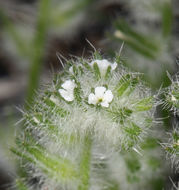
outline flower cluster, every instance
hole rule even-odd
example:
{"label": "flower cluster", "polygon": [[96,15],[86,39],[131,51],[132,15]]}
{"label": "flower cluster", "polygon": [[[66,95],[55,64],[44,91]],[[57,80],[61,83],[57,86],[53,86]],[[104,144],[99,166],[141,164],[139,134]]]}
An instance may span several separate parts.
{"label": "flower cluster", "polygon": [[[28,167],[28,178],[36,179],[39,183],[33,189],[49,189],[54,190],[56,189],[85,190],[98,188],[103,190],[105,186],[111,188],[111,180],[120,186],[119,182],[116,177],[111,177],[107,175],[101,179],[101,182],[95,180],[95,175],[97,179],[106,175],[100,175],[101,170],[99,164],[105,165],[104,170],[108,168],[113,171],[112,164],[120,151],[129,151],[133,154],[141,155],[140,150],[142,141],[144,140],[148,130],[153,126],[155,105],[153,97],[150,90],[143,82],[139,73],[132,73],[118,63],[99,58],[91,61],[87,60],[81,60],[65,67],[64,70],[55,76],[52,85],[38,96],[33,108],[28,113],[24,113],[24,124],[25,129],[22,136],[17,137],[17,146],[11,150],[24,161]],[[127,168],[125,175],[127,175]]]}
{"label": "flower cluster", "polygon": [[171,85],[167,88],[163,90],[164,100],[162,103],[164,109],[172,111],[174,114],[175,115],[179,115],[179,74],[176,74],[172,80],[171,78]]}
{"label": "flower cluster", "polygon": [[174,165],[176,169],[177,172],[179,169],[179,160],[178,156],[179,152],[179,135],[178,124],[174,125],[174,126],[172,130],[173,131],[169,133],[169,138],[168,142],[163,143],[161,144],[165,150],[167,154],[167,158],[170,158],[172,163],[172,165]]}
{"label": "flower cluster", "polygon": [[[106,88],[102,86],[100,86],[95,88],[95,95],[94,93],[90,93],[88,97],[88,103],[91,104],[96,105],[100,105],[104,107],[109,107],[109,103],[112,101],[113,97],[111,90],[106,90]],[[73,101],[74,99],[74,90],[76,86],[77,85],[73,82],[75,81],[67,80],[60,86],[64,89],[59,89],[59,92],[64,99],[69,102]],[[107,72],[108,68],[111,68],[113,70],[115,70],[117,66],[117,62],[113,63],[113,64],[108,61],[104,59],[105,60],[96,60],[92,61],[89,65],[92,67],[96,64],[100,71],[101,76],[105,76],[106,72]],[[73,75],[73,66],[71,66],[69,70]]]}
{"label": "flower cluster", "polygon": [[[162,104],[163,108],[164,109],[169,112],[173,116],[171,117],[179,116],[179,74],[176,74],[172,79],[169,75],[169,77],[171,80],[171,85],[163,90],[162,92],[163,98]],[[177,122],[173,120],[171,120],[172,126],[173,124],[172,130],[167,134],[169,135],[168,142],[161,143],[167,153],[167,157],[168,157],[171,159],[172,165],[176,166],[176,170],[178,171],[179,165],[179,156],[178,158],[179,150],[179,132],[178,127],[179,127]]]}

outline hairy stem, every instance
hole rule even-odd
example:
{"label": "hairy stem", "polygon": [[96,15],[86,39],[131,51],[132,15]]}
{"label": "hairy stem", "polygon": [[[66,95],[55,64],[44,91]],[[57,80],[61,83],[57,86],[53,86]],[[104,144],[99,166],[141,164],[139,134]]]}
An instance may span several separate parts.
{"label": "hairy stem", "polygon": [[80,172],[81,183],[78,188],[78,190],[88,190],[89,188],[90,169],[91,154],[92,140],[90,135],[88,135],[87,137],[86,135],[84,142],[84,146],[82,152],[81,160],[80,165],[80,169],[79,174]]}

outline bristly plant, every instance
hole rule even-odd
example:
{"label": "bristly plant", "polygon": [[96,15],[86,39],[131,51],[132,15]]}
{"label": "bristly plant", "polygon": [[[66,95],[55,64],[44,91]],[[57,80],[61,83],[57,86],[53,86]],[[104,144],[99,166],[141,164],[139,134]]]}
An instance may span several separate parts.
{"label": "bristly plant", "polygon": [[179,73],[177,74],[172,78],[169,76],[169,77],[171,81],[171,85],[167,88],[164,89],[163,92],[164,99],[162,104],[164,109],[171,111],[174,115],[179,115]]}
{"label": "bristly plant", "polygon": [[175,116],[176,118],[179,116],[179,74],[176,74],[173,78],[169,76],[169,77],[171,81],[171,85],[167,88],[166,88],[162,91],[163,99],[162,103],[163,109],[167,110],[171,116],[171,118],[173,118],[171,122],[173,126],[172,130],[173,131],[169,132],[169,141],[166,143],[161,144],[163,145],[167,153],[167,154],[172,161],[173,166],[177,168],[175,169],[178,170],[179,162],[179,156],[178,158],[179,150],[179,134],[178,123],[177,119],[175,121]]}
{"label": "bristly plant", "polygon": [[125,64],[134,70],[145,73],[145,77],[147,81],[149,81],[153,88],[156,89],[160,87],[162,82],[165,87],[169,85],[169,81],[166,72],[174,73],[175,67],[173,57],[172,49],[176,49],[174,44],[178,41],[171,39],[175,39],[174,34],[172,31],[174,20],[173,4],[171,0],[157,0],[159,1],[151,0],[146,1],[140,0],[130,0],[126,1],[122,1],[125,5],[130,11],[130,15],[126,18],[127,17],[121,18],[121,17],[115,22],[114,26],[115,30],[113,39],[114,43],[124,41],[128,48],[124,49],[124,53],[128,58]]}
{"label": "bristly plant", "polygon": [[[170,160],[171,165],[174,170],[174,171],[178,173],[179,169],[179,124],[178,120],[179,112],[179,73],[178,73],[172,77],[168,74],[168,76],[170,79],[171,83],[169,87],[163,89],[161,95],[162,93],[162,102],[161,100],[162,107],[167,113],[167,117],[168,117],[170,121],[170,125],[172,126],[167,134],[168,134],[167,139],[168,140],[163,140],[163,144],[162,142],[161,144],[165,150],[166,151],[167,159]],[[173,189],[178,189],[179,185],[178,180],[176,185],[173,181]]]}
{"label": "bristly plant", "polygon": [[[143,81],[142,74],[131,72],[120,63],[119,57],[111,61],[105,59],[96,51],[90,60],[80,59],[72,60],[65,64],[63,64],[64,70],[54,75],[52,84],[45,86],[44,89],[36,93],[36,100],[29,110],[23,112],[23,127],[21,132],[16,139],[16,145],[10,150],[18,156],[21,166],[18,179],[16,181],[16,189],[21,190],[35,189],[46,190],[57,190],[66,189],[72,190],[107,189],[111,190],[126,189],[133,187],[133,189],[144,188],[151,189],[152,179],[158,184],[158,176],[150,175],[153,172],[161,173],[160,158],[156,156],[158,151],[157,141],[149,136],[151,127],[155,126],[155,120],[154,115],[156,104],[155,98],[150,89]],[[144,151],[153,153],[146,157],[141,156]],[[149,176],[143,171],[143,167],[147,168]]]}

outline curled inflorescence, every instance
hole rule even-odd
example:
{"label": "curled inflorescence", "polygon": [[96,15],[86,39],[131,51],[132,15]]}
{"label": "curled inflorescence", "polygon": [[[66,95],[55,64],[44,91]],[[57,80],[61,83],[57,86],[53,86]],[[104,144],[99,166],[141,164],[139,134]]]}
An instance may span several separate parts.
{"label": "curled inflorescence", "polygon": [[[113,170],[119,169],[121,165],[120,159],[128,159],[124,163],[129,164],[129,169],[133,172],[139,172],[142,168],[129,161],[129,156],[125,155],[128,151],[136,160],[142,155],[141,151],[141,143],[145,142],[147,134],[154,123],[155,99],[150,90],[142,80],[142,74],[131,72],[120,64],[119,60],[111,61],[101,58],[98,53],[90,60],[79,59],[75,61],[70,61],[65,65],[64,70],[54,76],[52,84],[47,86],[42,92],[37,93],[37,97],[30,111],[24,113],[24,130],[19,136],[16,141],[16,147],[11,149],[21,160],[22,167],[24,166],[28,177],[26,183],[29,187],[33,178],[39,182],[33,184],[33,189],[48,189],[52,190],[59,189],[77,189],[81,190],[94,189],[107,189],[112,188],[111,184],[116,185],[116,190],[119,185],[118,174],[110,176],[110,172],[114,174]],[[124,170],[124,176],[127,175],[126,180],[135,180],[134,176],[129,177]],[[18,186],[23,186],[23,181],[17,181]],[[119,157],[119,152],[127,152]],[[116,168],[111,164],[116,162]],[[139,165],[140,161],[134,161]],[[129,188],[128,186],[123,188]]]}

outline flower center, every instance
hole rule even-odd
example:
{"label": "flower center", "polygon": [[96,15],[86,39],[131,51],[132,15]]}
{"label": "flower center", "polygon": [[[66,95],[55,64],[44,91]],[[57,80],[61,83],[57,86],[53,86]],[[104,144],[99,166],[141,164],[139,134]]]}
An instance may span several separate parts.
{"label": "flower center", "polygon": [[99,103],[103,102],[103,98],[101,97],[99,98],[98,99],[97,104],[101,104]]}

